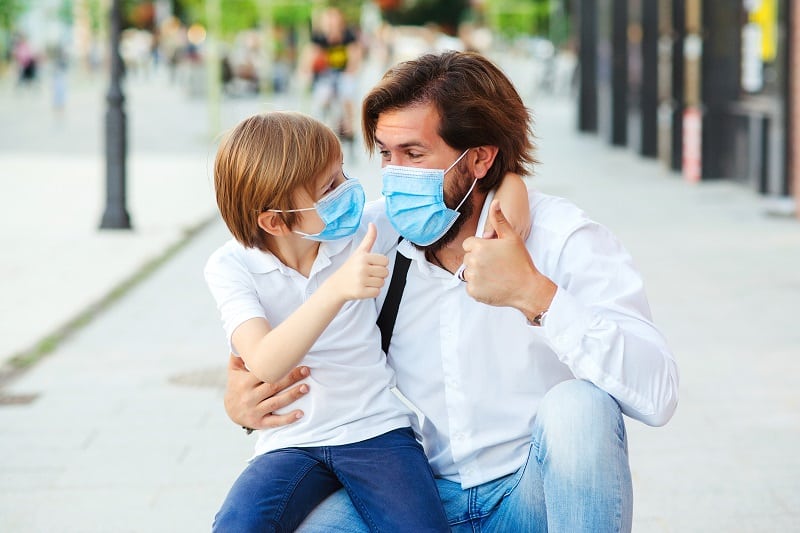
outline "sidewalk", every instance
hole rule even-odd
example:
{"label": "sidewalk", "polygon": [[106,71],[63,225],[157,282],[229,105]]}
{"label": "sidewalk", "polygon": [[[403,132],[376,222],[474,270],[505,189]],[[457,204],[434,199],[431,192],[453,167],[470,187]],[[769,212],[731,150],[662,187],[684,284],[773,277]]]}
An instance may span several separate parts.
{"label": "sidewalk", "polygon": [[[215,216],[208,167],[214,150],[200,132],[207,112],[203,102],[186,102],[182,94],[137,85],[130,89],[128,108],[133,138],[129,172],[130,206],[135,232],[96,232],[103,204],[103,173],[96,140],[79,139],[79,132],[68,130],[60,155],[43,156],[33,141],[6,129],[0,136],[0,243],[5,251],[0,279],[4,305],[0,359],[32,344],[182,238],[187,228],[204,228],[156,272],[74,334],[36,366],[0,390],[0,395],[20,403],[0,405],[0,531],[187,532],[208,530],[215,510],[251,452],[253,440],[227,420],[222,407],[226,348],[215,308],[202,279],[202,266],[209,253],[228,237]],[[727,182],[692,185],[626,149],[613,149],[595,136],[577,136],[570,102],[555,100],[532,101],[540,147],[536,187],[571,199],[620,236],[644,273],[656,322],[663,328],[677,356],[681,372],[681,401],[674,419],[663,429],[628,423],[635,492],[634,532],[792,531],[800,521],[800,457],[800,397],[796,384],[800,331],[795,324],[800,298],[800,226],[796,220],[766,217],[758,195]],[[352,164],[372,198],[377,192],[376,163],[359,158]],[[24,127],[25,107],[0,95],[0,119]],[[223,122],[230,124],[261,106],[259,101],[228,101]],[[88,98],[79,110],[98,114],[103,101],[91,108]],[[163,150],[166,141],[175,142],[177,149]]]}

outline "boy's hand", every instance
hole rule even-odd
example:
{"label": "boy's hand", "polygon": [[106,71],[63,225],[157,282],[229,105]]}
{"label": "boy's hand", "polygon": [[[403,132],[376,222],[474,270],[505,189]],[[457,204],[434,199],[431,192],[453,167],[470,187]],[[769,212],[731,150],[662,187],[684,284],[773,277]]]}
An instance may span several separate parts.
{"label": "boy's hand", "polygon": [[388,273],[388,258],[384,255],[370,252],[377,236],[376,226],[370,222],[366,235],[352,255],[342,267],[331,277],[330,281],[339,294],[346,300],[364,299],[377,297]]}

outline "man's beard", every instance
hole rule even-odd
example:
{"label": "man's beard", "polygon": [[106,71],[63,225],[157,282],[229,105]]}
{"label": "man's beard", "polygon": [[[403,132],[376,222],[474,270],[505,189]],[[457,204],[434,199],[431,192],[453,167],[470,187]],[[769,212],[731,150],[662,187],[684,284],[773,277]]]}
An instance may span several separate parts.
{"label": "man's beard", "polygon": [[452,170],[458,173],[458,179],[451,182],[451,186],[444,192],[444,202],[447,207],[451,209],[455,209],[459,202],[463,202],[458,211],[460,214],[456,219],[453,224],[443,236],[432,244],[426,246],[422,246],[412,243],[415,248],[428,254],[435,254],[455,240],[456,237],[465,224],[472,216],[474,209],[474,205],[470,198],[465,198],[469,193],[470,197],[474,191],[470,192],[475,178],[471,176],[469,180],[465,180],[466,174],[461,173],[460,163]]}

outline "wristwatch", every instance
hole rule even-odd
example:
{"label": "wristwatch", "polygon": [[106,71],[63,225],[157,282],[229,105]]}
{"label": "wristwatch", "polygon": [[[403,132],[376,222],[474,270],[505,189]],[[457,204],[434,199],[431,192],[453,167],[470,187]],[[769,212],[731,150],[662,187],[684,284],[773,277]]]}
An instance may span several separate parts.
{"label": "wristwatch", "polygon": [[545,320],[548,313],[548,309],[545,309],[545,310],[541,312],[532,319],[530,323],[534,326],[541,327],[544,325],[544,320]]}

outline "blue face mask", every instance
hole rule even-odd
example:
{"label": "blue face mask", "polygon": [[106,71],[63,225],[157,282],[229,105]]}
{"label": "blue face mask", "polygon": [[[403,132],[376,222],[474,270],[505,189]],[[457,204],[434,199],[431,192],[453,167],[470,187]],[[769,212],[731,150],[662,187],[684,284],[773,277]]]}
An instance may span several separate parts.
{"label": "blue face mask", "polygon": [[325,224],[324,228],[318,234],[307,234],[299,231],[293,230],[307,239],[318,241],[331,241],[341,239],[353,235],[359,227],[365,202],[365,193],[357,179],[347,178],[345,181],[315,203],[314,207],[288,210],[268,210],[274,212],[299,212],[316,210],[320,218]]}
{"label": "blue face mask", "polygon": [[455,209],[448,208],[444,201],[444,176],[462,159],[469,149],[466,149],[451,166],[444,170],[391,165],[385,166],[382,170],[383,189],[382,193],[385,198],[387,215],[392,225],[403,238],[419,246],[427,246],[439,240],[452,226],[460,214],[458,210],[470,194],[477,180],[474,180],[468,192]]}

